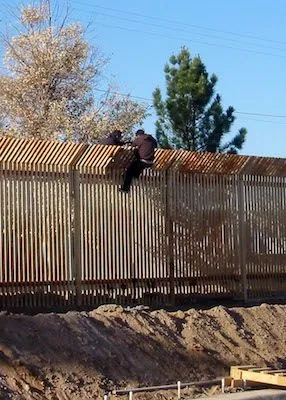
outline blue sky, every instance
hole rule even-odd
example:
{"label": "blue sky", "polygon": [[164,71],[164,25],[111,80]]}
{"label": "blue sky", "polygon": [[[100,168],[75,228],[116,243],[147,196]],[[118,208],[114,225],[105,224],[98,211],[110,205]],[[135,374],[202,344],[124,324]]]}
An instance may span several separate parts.
{"label": "blue sky", "polygon": [[[233,105],[237,112],[233,133],[243,126],[248,129],[248,136],[241,154],[258,155],[276,157],[285,157],[284,146],[286,131],[286,108],[285,104],[286,82],[285,78],[286,52],[286,0],[270,0],[207,0],[203,1],[185,0],[146,0],[142,1],[120,0],[70,0],[70,19],[90,25],[87,36],[90,42],[101,50],[111,60],[105,72],[106,81],[102,81],[102,89],[106,86],[105,82],[112,76],[117,83],[121,92],[148,99],[152,100],[152,92],[156,86],[165,87],[163,68],[171,55],[179,52],[182,46],[188,47],[192,55],[200,55],[209,72],[218,75],[217,92],[221,94],[224,106]],[[7,1],[0,0],[0,25],[2,29],[11,19],[11,10],[22,2],[17,0]],[[154,133],[154,115],[144,122],[145,129],[150,133]]]}

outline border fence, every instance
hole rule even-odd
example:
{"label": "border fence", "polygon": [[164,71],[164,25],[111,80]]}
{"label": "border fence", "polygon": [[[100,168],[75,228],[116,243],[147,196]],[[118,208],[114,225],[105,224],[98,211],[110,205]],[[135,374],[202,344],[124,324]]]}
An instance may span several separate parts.
{"label": "border fence", "polygon": [[131,150],[114,146],[88,145],[35,140],[28,140],[0,137],[0,309],[69,309],[118,302],[122,304],[169,304],[180,298],[227,298],[248,300],[278,298],[286,298],[286,159],[280,159],[157,149],[154,168],[145,172],[134,184],[129,195],[118,191],[122,175],[132,156]]}

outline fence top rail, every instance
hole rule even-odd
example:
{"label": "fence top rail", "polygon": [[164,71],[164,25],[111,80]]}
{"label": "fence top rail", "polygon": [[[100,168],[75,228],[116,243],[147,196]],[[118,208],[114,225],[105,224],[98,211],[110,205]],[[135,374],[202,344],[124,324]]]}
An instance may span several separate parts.
{"label": "fence top rail", "polygon": [[[12,164],[25,169],[26,166],[41,165],[70,166],[74,166],[82,172],[103,173],[107,170],[124,170],[128,165],[132,158],[132,150],[116,146],[90,145],[70,143],[63,143],[55,141],[28,139],[20,139],[4,136],[0,136],[0,161],[3,169],[8,168],[6,164]],[[203,153],[179,150],[172,150],[156,149],[154,168],[162,172],[168,170],[189,173],[198,173],[232,175],[253,175],[286,177],[286,158],[280,158],[258,157],[216,153]]]}
{"label": "fence top rail", "polygon": [[20,139],[2,136],[0,136],[0,163],[5,164],[13,164],[19,166],[31,165],[44,165],[67,166],[71,166],[75,164],[86,147],[87,145],[70,143],[63,143],[56,141],[25,139]]}

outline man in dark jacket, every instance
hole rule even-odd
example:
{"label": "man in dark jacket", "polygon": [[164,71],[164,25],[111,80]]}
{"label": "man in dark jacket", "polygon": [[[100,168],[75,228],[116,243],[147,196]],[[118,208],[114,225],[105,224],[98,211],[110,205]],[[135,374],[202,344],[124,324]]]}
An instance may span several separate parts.
{"label": "man in dark jacket", "polygon": [[105,138],[100,141],[99,144],[108,145],[116,145],[120,146],[124,145],[124,142],[122,140],[122,132],[119,130],[117,129],[112,132]]}
{"label": "man in dark jacket", "polygon": [[123,192],[128,193],[130,189],[133,178],[138,178],[145,168],[149,168],[153,166],[155,148],[157,147],[157,143],[155,139],[150,135],[146,134],[143,129],[139,129],[136,133],[136,139],[131,143],[132,147],[135,147],[135,160],[131,164],[126,171],[121,189],[119,189]]}

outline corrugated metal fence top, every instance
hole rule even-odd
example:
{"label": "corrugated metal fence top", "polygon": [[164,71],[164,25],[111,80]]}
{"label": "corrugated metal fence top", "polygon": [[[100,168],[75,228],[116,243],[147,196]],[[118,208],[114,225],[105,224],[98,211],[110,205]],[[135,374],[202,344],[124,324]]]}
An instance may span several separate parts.
{"label": "corrugated metal fence top", "polygon": [[[246,174],[276,176],[286,176],[286,159],[246,156],[216,153],[205,153],[177,150],[169,150],[157,149],[155,159],[154,169],[159,170],[175,170],[188,173],[234,174]],[[132,158],[132,150],[116,146],[91,145],[87,148],[77,163],[77,167],[83,170],[88,170],[92,169],[103,172],[107,169],[114,169],[123,170],[128,166]]]}
{"label": "corrugated metal fence top", "polygon": [[9,137],[0,137],[0,162],[18,165],[45,165],[66,166],[70,166],[74,165],[82,154],[87,145],[70,143],[62,143],[55,141],[35,140],[17,139]]}
{"label": "corrugated metal fence top", "polygon": [[156,157],[156,164],[157,168],[162,169],[170,168],[189,173],[193,172],[215,174],[247,174],[273,176],[286,176],[286,159],[248,156],[242,156],[230,154],[212,153],[205,153],[168,150],[169,151],[158,150]]}
{"label": "corrugated metal fence top", "polygon": [[90,169],[94,169],[98,172],[103,171],[107,168],[110,169],[125,169],[130,163],[132,159],[133,154],[132,149],[129,150],[128,148],[117,146],[91,145],[86,150],[81,157],[77,163],[77,167],[83,170],[87,168]]}
{"label": "corrugated metal fence top", "polygon": [[[122,170],[126,168],[132,159],[132,150],[116,146],[90,145],[67,143],[62,143],[54,141],[34,140],[17,139],[9,137],[0,137],[0,162],[7,163],[11,163],[15,165],[36,165],[43,164],[50,165],[75,166],[84,172],[104,173],[108,169]],[[159,170],[174,170],[189,173],[232,174],[246,174],[286,177],[286,159],[278,158],[244,156],[216,153],[202,153],[177,150],[169,150],[157,149],[156,153],[154,169]]]}

